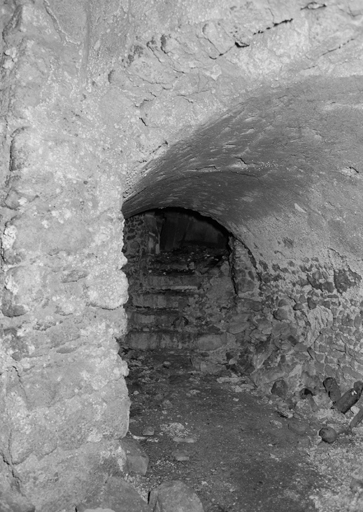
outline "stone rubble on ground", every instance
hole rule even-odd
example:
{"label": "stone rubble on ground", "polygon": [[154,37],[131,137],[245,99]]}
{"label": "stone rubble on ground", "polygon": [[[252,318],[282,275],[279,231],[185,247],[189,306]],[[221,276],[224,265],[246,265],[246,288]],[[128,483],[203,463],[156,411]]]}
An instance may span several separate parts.
{"label": "stone rubble on ground", "polygon": [[337,433],[334,428],[328,426],[321,429],[320,428],[319,435],[323,441],[330,444],[335,442],[337,438]]}
{"label": "stone rubble on ground", "polygon": [[148,505],[140,496],[133,486],[128,483],[120,477],[109,477],[102,487],[102,491],[97,496],[90,498],[76,506],[76,512],[85,512],[88,510],[100,510],[108,509],[114,512],[150,512]]}
{"label": "stone rubble on ground", "polygon": [[158,488],[151,491],[150,495],[149,504],[151,508],[149,512],[203,512],[203,507],[198,497],[190,488],[180,481],[172,481],[161,484]]}
{"label": "stone rubble on ground", "polygon": [[126,454],[126,463],[125,472],[131,472],[136,473],[141,475],[145,475],[148,469],[149,459],[147,455],[139,443],[134,439],[128,437],[124,437],[120,442],[121,445]]}
{"label": "stone rubble on ground", "polygon": [[[336,446],[338,440],[345,440],[352,435],[352,429],[358,431],[357,425],[363,418],[363,413],[359,401],[361,388],[359,380],[346,392],[341,393],[339,386],[331,379],[325,379],[324,383],[311,380],[310,386],[302,387],[299,392],[292,393],[285,381],[280,378],[271,385],[271,394],[269,399],[247,376],[238,375],[231,370],[224,370],[215,378],[221,387],[230,389],[232,393],[248,392],[266,404],[274,405],[277,415],[275,420],[271,420],[271,428],[287,427],[295,436],[295,446],[300,450],[307,451],[313,459],[317,460],[330,450],[332,445]],[[167,393],[167,381],[180,382],[189,381],[191,386],[197,385],[200,373],[196,371],[174,370],[174,363],[165,364],[165,360],[160,359],[160,363],[153,367],[153,374],[144,364],[144,357],[135,350],[128,353],[131,358],[131,364],[139,374],[138,384],[142,393],[147,385],[147,394],[160,404],[162,415],[165,411],[165,406],[174,407],[173,394]],[[187,445],[198,441],[186,424],[175,421],[161,424],[156,435],[154,426],[146,425],[142,431],[143,436],[133,436],[135,439],[148,442],[160,440],[164,434],[178,446],[169,452],[170,460],[179,465],[187,465],[191,455]],[[348,397],[350,407],[344,413],[335,406],[344,396]],[[163,504],[154,502],[155,511],[175,511],[175,508],[165,508]],[[352,479],[355,494],[359,492],[359,478]],[[187,391],[187,396],[200,393],[198,389]],[[307,417],[311,418],[315,428],[313,432]],[[172,350],[169,356],[173,360],[174,354]],[[154,375],[156,369],[158,374]]]}
{"label": "stone rubble on ground", "polygon": [[173,439],[174,442],[177,443],[186,443],[191,444],[196,442],[196,439],[193,437],[181,437],[175,436]]}
{"label": "stone rubble on ground", "polygon": [[189,461],[190,460],[190,456],[182,449],[177,449],[172,452],[172,455],[176,461],[181,462]]}
{"label": "stone rubble on ground", "polygon": [[155,433],[155,428],[150,426],[146,427],[145,427],[142,432],[143,436],[153,436]]}

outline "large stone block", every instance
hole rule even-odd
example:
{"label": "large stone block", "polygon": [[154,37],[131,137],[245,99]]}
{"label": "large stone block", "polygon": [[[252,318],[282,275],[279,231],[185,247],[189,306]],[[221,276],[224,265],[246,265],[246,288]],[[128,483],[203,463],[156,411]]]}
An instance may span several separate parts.
{"label": "large stone block", "polygon": [[111,509],[111,512],[151,512],[146,502],[141,498],[133,487],[119,477],[111,477],[104,484],[98,494],[92,493],[81,504],[77,505],[76,510],[78,512],[96,511],[107,512]]}
{"label": "large stone block", "polygon": [[187,485],[180,481],[171,481],[169,482],[165,482],[155,489],[151,491],[149,501],[151,512],[203,512],[203,505],[198,497]]}

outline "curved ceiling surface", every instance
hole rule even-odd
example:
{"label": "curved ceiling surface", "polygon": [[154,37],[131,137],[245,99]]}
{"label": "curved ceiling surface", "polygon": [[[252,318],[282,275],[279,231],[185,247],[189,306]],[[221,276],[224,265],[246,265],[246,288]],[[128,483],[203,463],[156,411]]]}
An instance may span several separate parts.
{"label": "curved ceiling surface", "polygon": [[[294,228],[294,218],[306,217],[301,226],[314,228],[316,232],[332,231],[340,238],[345,232],[340,217],[345,223],[354,222],[357,206],[361,201],[363,166],[363,76],[346,78],[324,79],[311,78],[287,88],[264,89],[251,96],[220,118],[212,121],[172,147],[160,158],[152,162],[144,169],[143,176],[125,199],[123,210],[125,218],[149,209],[176,206],[193,209],[214,218],[237,235],[243,229],[252,230],[269,218],[275,223]],[[356,248],[363,243],[360,239]]]}

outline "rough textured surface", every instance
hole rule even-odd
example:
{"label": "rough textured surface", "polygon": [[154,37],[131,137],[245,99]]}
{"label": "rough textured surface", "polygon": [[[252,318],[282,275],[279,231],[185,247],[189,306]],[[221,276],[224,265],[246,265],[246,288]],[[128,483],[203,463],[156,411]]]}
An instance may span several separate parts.
{"label": "rough textured surface", "polygon": [[88,509],[95,510],[93,509],[99,510],[110,509],[115,512],[148,512],[149,508],[146,502],[142,499],[131,485],[119,478],[111,477],[104,484],[100,489],[95,489],[93,493],[90,493],[88,499],[84,502],[76,507],[77,512],[87,511]]}
{"label": "rough textured surface", "polygon": [[162,484],[151,492],[150,497],[149,504],[152,512],[203,512],[203,507],[198,497],[187,485],[180,481],[170,481]]}
{"label": "rough textured surface", "polygon": [[[1,370],[1,415],[4,420],[0,443],[0,452],[7,470],[16,475],[19,488],[40,511],[67,509],[91,489],[101,485],[110,473],[122,471],[125,455],[117,440],[127,432],[129,402],[124,378],[128,368],[117,355],[117,346],[114,337],[126,329],[122,306],[127,298],[127,282],[120,269],[125,261],[121,252],[122,224],[120,213],[122,184],[103,156],[105,141],[97,116],[86,107],[82,114],[82,102],[87,103],[87,95],[80,92],[86,85],[81,75],[83,53],[71,34],[66,34],[74,15],[70,11],[67,19],[57,14],[57,5],[28,2],[0,3],[9,20],[4,30],[4,53],[1,64],[4,93],[2,97],[2,160],[1,173],[3,285],[2,303]],[[82,23],[82,15],[75,18]]]}
{"label": "rough textured surface", "polygon": [[[319,388],[319,375],[333,375],[348,383],[362,375],[359,341],[361,336],[360,303],[343,297],[349,289],[359,286],[361,276],[338,266],[343,264],[336,259],[331,269],[327,263],[322,270],[318,261],[306,258],[304,264],[298,265],[292,260],[287,261],[285,267],[274,263],[270,271],[262,260],[256,262],[251,251],[239,240],[231,238],[229,260],[206,271],[207,261],[199,262],[197,255],[204,254],[202,247],[181,250],[153,255],[148,252],[149,233],[140,214],[127,220],[125,232],[128,243],[124,251],[129,261],[125,269],[129,278],[131,297],[127,307],[129,318],[129,332],[123,344],[131,348],[184,347],[199,349],[193,360],[199,370],[202,364],[206,371],[218,371],[233,357],[236,369],[250,375],[254,382],[268,391],[282,378],[286,379],[290,395],[306,386],[313,389]],[[349,349],[346,354],[342,348],[347,345]],[[192,261],[193,271],[188,267]]]}
{"label": "rough textured surface", "polygon": [[[169,148],[145,165],[139,180],[128,188],[124,210],[127,217],[145,209],[174,205],[197,210],[218,220],[231,231],[240,242],[245,254],[240,257],[236,248],[236,282],[240,281],[239,289],[240,303],[235,322],[240,325],[240,315],[249,315],[248,321],[255,348],[254,364],[260,369],[254,374],[256,383],[269,386],[286,374],[292,382],[298,377],[312,381],[316,373],[334,376],[349,384],[361,376],[361,279],[363,268],[361,263],[362,237],[358,226],[362,221],[358,206],[362,193],[361,172],[362,149],[358,141],[361,137],[362,56],[362,6],[358,3],[333,1],[321,4],[302,2],[276,2],[272,6],[262,1],[252,5],[242,2],[232,11],[213,11],[213,20],[197,17],[194,27],[199,36],[194,40],[189,27],[189,38],[184,49],[196,41],[198,64],[183,75],[203,74],[206,85],[201,97],[210,99],[207,118],[198,109],[199,123],[191,116],[185,120],[188,107],[173,109],[174,115],[178,112],[178,140],[173,139],[173,127],[169,125]],[[203,101],[193,101],[192,88],[186,97],[194,114]],[[166,45],[164,52],[170,60],[179,47]],[[214,67],[216,74],[206,76],[207,62]],[[242,12],[245,17],[238,30],[234,24]],[[195,128],[191,133],[180,129],[181,125]],[[206,41],[213,45],[215,53],[206,50]],[[178,29],[178,41],[182,39],[183,28]]]}
{"label": "rough textured surface", "polygon": [[362,188],[362,84],[363,8],[359,0],[330,0],[316,8],[306,0],[253,2],[200,0],[166,4],[162,0],[66,1],[0,0],[1,51],[0,176],[2,272],[0,410],[4,419],[0,437],[1,489],[7,492],[12,480],[18,494],[34,504],[38,512],[67,510],[113,471],[121,471],[125,456],[116,440],[127,432],[129,403],[124,378],[128,369],[118,356],[115,339],[126,331],[123,305],[127,299],[127,282],[122,270],[122,195],[127,199],[123,212],[128,216],[152,207],[185,206],[218,219],[247,249],[249,261],[241,266],[252,268],[251,298],[241,297],[240,314],[251,314],[251,321],[274,322],[272,339],[258,339],[260,372],[254,378],[263,385],[287,374],[294,378],[295,361],[287,368],[291,351],[300,350],[308,376],[320,371],[349,383],[361,377],[362,291],[362,213],[360,207]]}
{"label": "rough textured surface", "polygon": [[125,438],[121,440],[121,445],[126,454],[126,464],[125,471],[138,474],[145,475],[147,471],[148,467],[149,460],[147,455],[140,444],[133,439],[129,438]]}

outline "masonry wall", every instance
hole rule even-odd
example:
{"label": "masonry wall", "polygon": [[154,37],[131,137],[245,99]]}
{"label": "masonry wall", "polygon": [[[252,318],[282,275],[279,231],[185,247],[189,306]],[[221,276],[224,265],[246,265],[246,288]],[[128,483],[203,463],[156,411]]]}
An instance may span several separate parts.
{"label": "masonry wall", "polygon": [[305,386],[318,390],[326,376],[332,376],[341,382],[343,388],[351,386],[353,382],[363,377],[363,361],[361,356],[362,318],[361,275],[350,268],[349,263],[334,252],[330,256],[330,260],[322,262],[317,257],[305,258],[301,263],[291,260],[284,265],[270,264],[262,260],[256,261],[246,246],[235,240],[232,262],[238,295],[237,309],[231,331],[241,331],[235,335],[247,345],[247,350],[242,352],[240,364],[248,369],[255,383],[269,392],[275,381],[282,378],[288,383],[291,394]]}
{"label": "masonry wall", "polygon": [[[234,370],[242,374],[248,374],[257,385],[269,393],[276,380],[283,379],[288,383],[288,391],[291,396],[306,386],[318,391],[325,376],[334,376],[345,387],[362,378],[363,370],[360,354],[360,342],[362,335],[362,325],[360,290],[361,276],[350,269],[346,261],[332,253],[330,262],[321,263],[318,258],[306,258],[299,264],[291,259],[283,266],[256,259],[245,244],[231,236],[230,270],[235,293],[224,295],[224,280],[229,276],[218,272],[214,276],[206,274],[207,282],[202,285],[204,292],[193,301],[190,314],[201,319],[219,332],[220,348],[213,365],[213,351],[209,352],[207,371],[216,371],[222,362],[229,368],[229,360],[233,359]],[[140,293],[147,278],[147,246],[148,234],[142,214],[127,220],[126,238],[129,246],[125,251],[129,260],[128,271],[132,293]],[[194,333],[194,339],[184,338],[188,327],[180,326],[180,346],[188,350],[193,349],[198,352],[198,332]],[[204,337],[203,345],[204,351],[208,352],[208,340]],[[211,346],[216,342],[216,336],[210,338]],[[189,319],[188,307],[185,307],[185,313]]]}
{"label": "masonry wall", "polygon": [[[131,197],[144,175],[153,180],[160,194],[138,195],[144,209],[179,204],[225,220],[227,226],[244,244],[235,250],[235,285],[239,299],[226,331],[247,347],[239,364],[266,390],[282,374],[292,386],[295,379],[315,379],[316,374],[335,374],[347,384],[361,376],[362,237],[360,233],[361,173],[361,99],[362,49],[359,2],[338,1],[328,8],[311,9],[308,2],[268,3],[232,2],[226,15],[224,3],[185,1],[176,3],[151,0],[115,1],[0,0],[1,49],[0,162],[2,288],[0,366],[0,410],[3,423],[0,435],[0,494],[7,507],[42,512],[69,510],[87,494],[95,493],[110,474],[121,475],[125,456],[117,441],[127,432],[129,403],[124,379],[128,368],[118,356],[116,339],[126,332],[126,319],[123,308],[128,293],[122,251],[122,196]],[[206,137],[196,138],[193,131],[214,117]],[[170,148],[193,133],[192,141],[170,153]],[[247,193],[242,202],[238,182],[242,175]],[[160,159],[160,176],[150,173],[151,165]],[[228,166],[230,186],[220,176]],[[224,191],[224,204],[215,199]],[[295,234],[297,249],[291,250]],[[230,191],[237,192],[233,202]]]}
{"label": "masonry wall", "polygon": [[1,215],[2,287],[0,361],[0,404],[2,423],[0,438],[0,508],[45,511],[68,510],[86,496],[96,492],[111,473],[121,475],[126,456],[118,441],[128,430],[129,400],[124,378],[128,370],[117,354],[116,336],[124,333],[126,321],[122,306],[127,299],[127,281],[121,269],[125,260],[122,253],[121,181],[104,154],[104,144],[97,118],[92,115],[87,93],[82,93],[78,67],[81,56],[77,45],[65,45],[62,33],[41,4],[23,1],[12,10],[8,8],[1,68],[3,88],[1,98]]}

